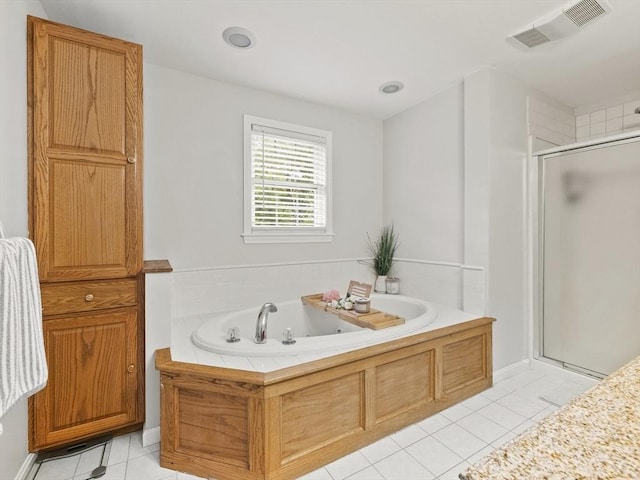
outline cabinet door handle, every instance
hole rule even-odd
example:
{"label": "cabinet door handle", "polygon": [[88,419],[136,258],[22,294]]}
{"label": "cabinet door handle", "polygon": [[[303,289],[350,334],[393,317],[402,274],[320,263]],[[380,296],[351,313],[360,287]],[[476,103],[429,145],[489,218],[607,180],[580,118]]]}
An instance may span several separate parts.
{"label": "cabinet door handle", "polygon": [[130,164],[134,164],[136,162],[136,158],[132,156],[128,156],[130,157],[127,157],[127,162]]}
{"label": "cabinet door handle", "polygon": [[128,373],[134,373],[132,372],[136,369],[135,368],[134,364],[130,364],[127,368]]}
{"label": "cabinet door handle", "polygon": [[90,293],[84,297],[84,298],[86,302],[92,302],[94,299],[94,295]]}

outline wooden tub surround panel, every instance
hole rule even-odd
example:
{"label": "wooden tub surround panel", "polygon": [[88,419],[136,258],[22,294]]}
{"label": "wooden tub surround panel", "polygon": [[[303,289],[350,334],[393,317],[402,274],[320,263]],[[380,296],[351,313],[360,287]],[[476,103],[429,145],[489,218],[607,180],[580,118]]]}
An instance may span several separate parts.
{"label": "wooden tub surround panel", "polygon": [[493,319],[485,317],[326,358],[313,362],[266,373],[249,372],[173,361],[168,348],[156,351],[156,367],[161,373],[161,443],[160,462],[163,467],[222,480],[267,480],[294,479],[492,386],[491,340]]}

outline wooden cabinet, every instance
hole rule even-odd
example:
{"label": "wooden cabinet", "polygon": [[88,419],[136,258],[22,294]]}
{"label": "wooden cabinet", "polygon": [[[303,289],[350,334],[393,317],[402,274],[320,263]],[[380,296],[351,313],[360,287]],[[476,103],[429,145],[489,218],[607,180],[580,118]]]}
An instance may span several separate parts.
{"label": "wooden cabinet", "polygon": [[39,449],[47,446],[64,444],[138,422],[137,335],[137,317],[136,306],[87,314],[62,316],[44,321],[44,334],[49,372],[48,386],[36,398],[32,415],[32,447]]}
{"label": "wooden cabinet", "polygon": [[41,281],[63,281],[75,279],[118,278],[136,275],[142,269],[142,157],[142,50],[138,45],[42,20],[29,17],[29,35],[28,84],[30,133],[30,234],[36,246]]}
{"label": "wooden cabinet", "polygon": [[46,388],[29,399],[29,446],[32,451],[76,443],[86,438],[117,430],[134,429],[143,422],[144,388],[142,250],[142,49],[139,45],[43,20],[28,17],[28,86],[29,229],[36,248],[42,296],[44,331],[49,377]]}

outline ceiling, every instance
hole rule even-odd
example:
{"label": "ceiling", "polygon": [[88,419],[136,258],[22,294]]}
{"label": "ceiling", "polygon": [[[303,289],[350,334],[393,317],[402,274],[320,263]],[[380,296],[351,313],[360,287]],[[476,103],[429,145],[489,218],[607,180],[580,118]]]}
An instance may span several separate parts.
{"label": "ceiling", "polygon": [[[640,97],[640,0],[609,0],[614,9],[572,36],[525,51],[510,46],[504,38],[545,15],[574,2],[565,0],[40,0],[49,19],[136,42],[144,46],[145,61],[215,79],[327,105],[377,118],[385,119],[417,104],[459,82],[467,75],[487,65],[503,70],[570,107],[582,107],[607,99],[637,93]],[[255,47],[247,50],[234,49],[223,42],[222,31],[229,26],[239,26],[249,29],[257,39]],[[378,92],[380,84],[398,79],[406,85],[403,91],[392,95]]]}

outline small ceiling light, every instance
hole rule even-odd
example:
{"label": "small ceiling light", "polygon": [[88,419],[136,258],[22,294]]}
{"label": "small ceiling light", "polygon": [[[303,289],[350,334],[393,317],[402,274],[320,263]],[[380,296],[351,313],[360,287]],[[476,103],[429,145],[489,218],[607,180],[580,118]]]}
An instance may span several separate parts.
{"label": "small ceiling light", "polygon": [[245,49],[251,48],[255,45],[256,41],[255,36],[248,30],[244,28],[240,27],[229,27],[223,31],[222,36],[226,43],[236,48]]}
{"label": "small ceiling light", "polygon": [[391,94],[396,93],[400,91],[404,88],[404,84],[402,82],[398,81],[392,81],[383,84],[379,87],[379,91],[386,94]]}

